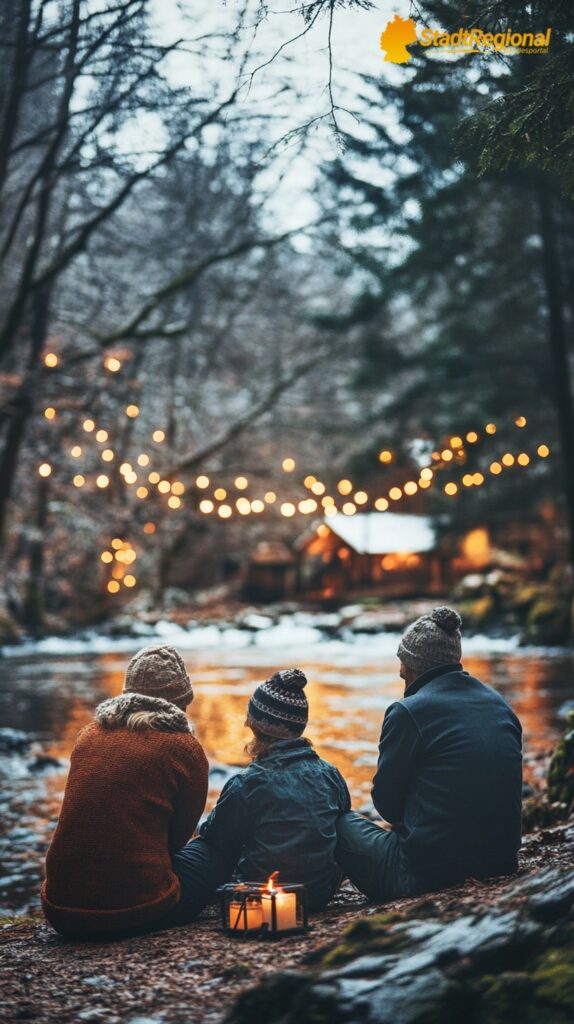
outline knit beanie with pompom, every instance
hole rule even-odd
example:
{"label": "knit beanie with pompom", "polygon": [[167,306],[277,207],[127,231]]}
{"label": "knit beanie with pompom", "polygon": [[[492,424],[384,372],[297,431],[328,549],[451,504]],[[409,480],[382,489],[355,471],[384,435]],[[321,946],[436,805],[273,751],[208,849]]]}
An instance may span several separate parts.
{"label": "knit beanie with pompom", "polygon": [[307,681],[305,674],[300,669],[290,668],[276,673],[257,687],[248,704],[247,719],[246,724],[265,735],[281,739],[289,739],[299,737],[305,730],[308,720],[308,704],[304,691]]}
{"label": "knit beanie with pompom", "polygon": [[438,606],[428,615],[421,616],[407,629],[399,644],[397,655],[405,666],[418,674],[421,674],[440,665],[458,663],[461,659],[461,631],[462,621],[460,615],[453,609],[446,606]]}

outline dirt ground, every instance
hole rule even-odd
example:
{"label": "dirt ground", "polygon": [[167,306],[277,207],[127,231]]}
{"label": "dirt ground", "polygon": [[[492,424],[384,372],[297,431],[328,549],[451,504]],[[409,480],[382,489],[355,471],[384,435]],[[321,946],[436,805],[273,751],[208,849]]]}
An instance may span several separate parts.
{"label": "dirt ground", "polygon": [[[321,951],[337,941],[346,924],[378,910],[347,885],[323,912],[312,917],[313,929],[306,935],[271,941],[230,939],[221,933],[217,908],[210,908],[193,924],[152,935],[106,943],[73,943],[62,940],[39,918],[2,926],[0,930],[0,1022],[29,1021],[45,1024],[75,1024],[79,1021],[107,1024],[220,1024],[239,992],[267,974],[281,968],[312,966]],[[482,883],[472,882],[428,896],[385,905],[385,910],[407,911],[432,900],[438,914],[446,920],[479,906],[491,907],[510,892],[513,902],[521,902],[521,881],[548,866],[574,867],[574,846],[566,837],[566,827],[560,826],[525,836],[518,876]]]}

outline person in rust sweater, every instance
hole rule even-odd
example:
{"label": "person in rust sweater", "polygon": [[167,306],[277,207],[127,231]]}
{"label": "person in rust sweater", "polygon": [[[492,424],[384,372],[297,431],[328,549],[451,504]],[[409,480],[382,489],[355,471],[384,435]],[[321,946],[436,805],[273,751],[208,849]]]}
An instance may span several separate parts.
{"label": "person in rust sweater", "polygon": [[46,877],[40,893],[45,917],[60,934],[70,937],[97,937],[169,925],[193,918],[203,908],[220,877],[210,877],[217,867],[207,863],[202,848],[189,844],[195,868],[190,889],[188,869],[184,893],[171,858],[184,847],[194,832],[207,800],[208,764],[203,749],[193,735],[184,709],[193,701],[193,690],[181,656],[170,646],[149,647],[137,653],[128,666],[122,695],[100,703],[93,722],[80,731],[71,756],[71,765],[60,816],[46,859]]}

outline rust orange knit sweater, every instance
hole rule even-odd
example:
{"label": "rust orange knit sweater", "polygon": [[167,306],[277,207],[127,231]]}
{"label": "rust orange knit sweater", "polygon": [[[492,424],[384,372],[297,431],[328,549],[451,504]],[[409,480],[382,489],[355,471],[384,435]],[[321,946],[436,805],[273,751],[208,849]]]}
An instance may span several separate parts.
{"label": "rust orange knit sweater", "polygon": [[[182,847],[192,835],[203,810],[207,794],[208,766],[202,747],[192,735],[186,715],[168,701],[136,694],[125,694],[99,705],[95,721],[80,732],[71,756],[71,765],[59,821],[47,856],[46,875],[41,894],[44,913],[55,929],[63,934],[102,934],[142,926],[162,918],[179,900],[179,882],[172,869],[170,855]],[[131,712],[151,709],[157,712],[156,729],[135,730],[125,726]]]}

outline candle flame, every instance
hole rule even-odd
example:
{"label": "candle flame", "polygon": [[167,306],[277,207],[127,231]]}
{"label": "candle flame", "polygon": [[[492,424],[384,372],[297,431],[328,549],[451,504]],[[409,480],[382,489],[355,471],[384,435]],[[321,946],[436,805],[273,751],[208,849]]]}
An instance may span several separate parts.
{"label": "candle flame", "polygon": [[278,890],[277,879],[278,881],[279,872],[275,870],[270,876],[268,880],[266,888],[270,892]]}

